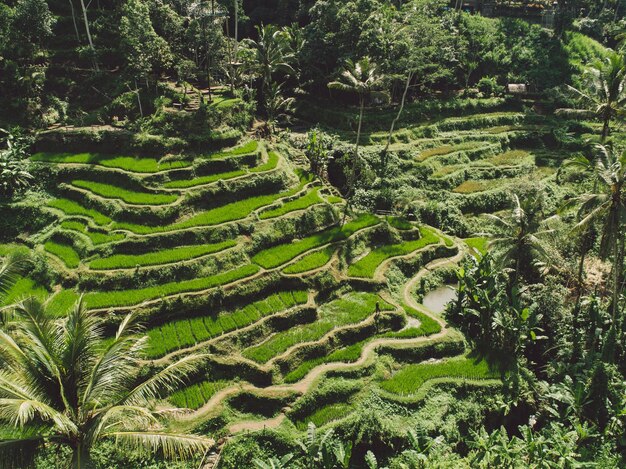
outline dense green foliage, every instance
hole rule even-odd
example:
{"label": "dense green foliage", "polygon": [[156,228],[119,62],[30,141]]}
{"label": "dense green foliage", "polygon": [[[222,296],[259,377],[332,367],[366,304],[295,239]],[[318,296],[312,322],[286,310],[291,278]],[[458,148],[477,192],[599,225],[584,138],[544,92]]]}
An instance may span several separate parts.
{"label": "dense green foliage", "polygon": [[[626,10],[622,1],[560,0],[466,2],[445,0],[117,0],[111,3],[76,0],[8,0],[0,7],[0,244],[0,288],[0,467],[23,467],[34,457],[37,468],[208,467],[219,457],[219,468],[392,468],[623,467],[626,455],[626,271],[626,134],[621,124],[626,111]],[[221,442],[206,453],[209,438]]]}

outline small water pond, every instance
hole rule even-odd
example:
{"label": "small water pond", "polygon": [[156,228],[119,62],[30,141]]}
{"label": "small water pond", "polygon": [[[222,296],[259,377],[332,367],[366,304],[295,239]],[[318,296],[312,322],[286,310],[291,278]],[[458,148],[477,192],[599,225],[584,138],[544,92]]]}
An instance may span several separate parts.
{"label": "small water pond", "polygon": [[447,304],[456,298],[456,285],[444,285],[432,290],[425,295],[421,303],[434,313],[439,314],[443,313]]}

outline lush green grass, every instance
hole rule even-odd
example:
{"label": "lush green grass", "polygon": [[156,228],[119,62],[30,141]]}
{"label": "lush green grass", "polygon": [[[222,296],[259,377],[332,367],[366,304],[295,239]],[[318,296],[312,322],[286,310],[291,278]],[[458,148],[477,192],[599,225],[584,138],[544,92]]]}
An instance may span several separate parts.
{"label": "lush green grass", "polygon": [[93,219],[96,224],[101,225],[106,225],[112,222],[110,218],[94,210],[86,208],[74,201],[66,199],[54,199],[48,203],[48,206],[55,208],[62,211],[67,215],[74,216],[84,216]]}
{"label": "lush green grass", "polygon": [[113,307],[132,306],[146,301],[180,293],[199,291],[230,283],[243,278],[251,276],[258,272],[258,267],[254,265],[249,264],[233,270],[207,277],[177,282],[173,282],[151,287],[134,290],[126,290],[102,292],[90,292],[85,295],[85,302],[87,308],[94,309]]}
{"label": "lush green grass", "polygon": [[40,162],[57,163],[68,163],[91,164],[120,169],[132,172],[145,173],[151,173],[190,166],[192,162],[186,161],[171,161],[160,163],[156,158],[146,158],[108,155],[93,153],[82,153],[78,154],[64,153],[38,153],[32,156],[31,160]]}
{"label": "lush green grass", "polygon": [[326,198],[327,201],[332,204],[337,204],[342,203],[345,201],[342,198],[334,195],[330,195],[326,196]]}
{"label": "lush green grass", "polygon": [[373,250],[363,258],[349,266],[348,271],[348,275],[355,277],[373,278],[376,270],[382,262],[392,257],[400,256],[409,254],[426,246],[439,242],[439,238],[434,231],[425,227],[420,227],[421,237],[417,240],[409,241],[393,245],[383,246]]}
{"label": "lush green grass", "polygon": [[473,238],[468,238],[464,240],[467,245],[471,248],[476,250],[482,255],[486,254],[488,249],[488,239],[483,237],[475,237]]}
{"label": "lush green grass", "polygon": [[501,180],[467,180],[462,183],[453,190],[453,192],[461,194],[470,194],[485,191],[497,187],[501,182]]}
{"label": "lush green grass", "polygon": [[391,226],[399,230],[409,230],[413,228],[413,224],[408,220],[402,217],[390,216],[386,218],[390,226]]}
{"label": "lush green grass", "polygon": [[169,188],[187,188],[207,184],[221,180],[229,180],[246,174],[246,170],[236,170],[223,173],[209,175],[187,180],[177,180],[168,182],[164,184],[164,187]]}
{"label": "lush green grass", "polygon": [[73,290],[61,290],[49,299],[46,310],[52,317],[65,317],[67,314],[79,299],[79,295]]}
{"label": "lush green grass", "polygon": [[148,266],[166,264],[195,258],[227,249],[236,245],[236,241],[229,240],[218,244],[214,244],[183,246],[171,249],[136,255],[114,255],[110,257],[97,259],[91,262],[89,268],[97,270],[116,269],[133,268],[137,266]]}
{"label": "lush green grass", "polygon": [[46,251],[52,254],[61,259],[68,268],[72,269],[78,267],[80,263],[80,258],[77,252],[70,246],[52,241],[45,242],[44,248]]}
{"label": "lush green grass", "polygon": [[315,188],[305,195],[294,200],[286,202],[279,207],[265,211],[260,214],[260,219],[266,219],[278,217],[297,210],[302,210],[314,205],[323,202],[319,195],[320,188]]}
{"label": "lush green grass", "polygon": [[352,293],[338,300],[333,301],[319,308],[318,318],[315,322],[298,326],[275,334],[261,344],[244,350],[243,356],[259,363],[264,363],[295,345],[300,343],[318,340],[335,328],[363,321],[374,313],[378,302],[382,310],[390,310],[394,308],[377,295],[369,293]]}
{"label": "lush green grass", "polygon": [[486,161],[496,166],[506,166],[519,164],[525,160],[528,160],[530,153],[522,150],[512,150],[507,152],[496,155],[485,160]]}
{"label": "lush green grass", "polygon": [[82,221],[70,220],[66,220],[61,223],[61,227],[64,229],[76,231],[84,234],[89,237],[94,245],[98,245],[121,240],[125,238],[125,235],[121,233],[113,233],[113,234],[90,231],[86,223]]}
{"label": "lush green grass", "polygon": [[306,430],[310,422],[314,423],[317,428],[321,427],[326,424],[335,420],[338,420],[345,417],[353,411],[353,407],[347,403],[334,403],[316,410],[315,412],[305,418],[304,420],[295,422],[296,427],[302,431]]}
{"label": "lush green grass", "polygon": [[[289,383],[293,383],[298,381],[305,377],[312,369],[324,363],[339,362],[351,363],[356,361],[360,358],[364,346],[376,337],[371,338],[348,346],[340,348],[325,356],[305,361],[292,371],[285,375],[285,382]],[[441,326],[434,320],[428,316],[414,309],[407,306],[403,306],[406,314],[419,320],[421,324],[417,327],[412,327],[396,332],[388,332],[380,335],[379,337],[410,338],[432,335],[441,331]]]}
{"label": "lush green grass", "polygon": [[248,326],[263,318],[307,302],[307,291],[284,291],[247,305],[241,309],[221,313],[217,315],[178,320],[148,331],[149,343],[147,354],[149,358],[155,358],[163,356],[170,352],[216,337],[228,332]]}
{"label": "lush green grass", "polygon": [[6,292],[4,299],[0,304],[0,306],[4,306],[12,304],[26,297],[32,296],[41,299],[45,299],[49,292],[42,286],[30,278],[26,277],[19,277],[16,281]]}
{"label": "lush green grass", "polygon": [[250,140],[243,145],[236,147],[232,149],[220,152],[210,154],[207,158],[213,159],[217,159],[235,156],[247,155],[252,154],[257,151],[260,143],[256,140]]}
{"label": "lush green grass", "polygon": [[310,271],[321,267],[327,264],[336,250],[337,247],[331,246],[326,248],[313,252],[303,257],[293,264],[286,267],[283,272],[287,274],[296,274]]}
{"label": "lush green grass", "polygon": [[272,170],[276,168],[279,160],[279,154],[274,151],[270,151],[268,154],[268,161],[256,167],[251,169],[251,172],[263,172]]}
{"label": "lush green grass", "polygon": [[488,363],[483,360],[478,361],[474,359],[466,357],[454,358],[435,363],[428,363],[414,364],[406,366],[392,376],[391,378],[380,383],[381,388],[393,394],[406,395],[414,394],[425,382],[431,379],[436,378],[483,379],[491,379],[500,377],[497,372],[490,370]]}
{"label": "lush green grass", "polygon": [[256,254],[252,259],[257,264],[267,269],[277,267],[293,259],[297,256],[309,250],[334,242],[344,240],[359,230],[368,227],[378,224],[380,221],[376,216],[367,214],[362,216],[355,220],[346,224],[342,227],[338,226],[321,232],[314,235],[286,245],[280,245],[267,249]]}
{"label": "lush green grass", "polygon": [[474,149],[480,147],[484,143],[471,141],[455,145],[444,145],[439,147],[427,149],[421,151],[417,159],[419,161],[424,161],[434,156],[440,156],[449,154],[453,152]]}
{"label": "lush green grass", "polygon": [[169,401],[175,406],[180,408],[197,409],[201,407],[215,394],[229,385],[229,381],[222,380],[218,381],[204,381],[176,391],[170,396]]}
{"label": "lush green grass", "polygon": [[102,197],[110,199],[118,199],[130,204],[145,205],[160,205],[172,203],[178,199],[178,195],[161,193],[138,192],[107,184],[92,181],[80,180],[74,180],[71,184],[77,187],[85,189]]}
{"label": "lush green grass", "polygon": [[242,219],[250,215],[253,211],[266,205],[269,205],[281,198],[290,196],[300,191],[302,184],[296,188],[279,194],[274,194],[258,196],[246,199],[232,203],[203,212],[193,216],[184,221],[168,225],[158,226],[148,226],[126,223],[114,223],[115,229],[125,229],[137,234],[148,234],[179,230],[201,226],[210,226]]}

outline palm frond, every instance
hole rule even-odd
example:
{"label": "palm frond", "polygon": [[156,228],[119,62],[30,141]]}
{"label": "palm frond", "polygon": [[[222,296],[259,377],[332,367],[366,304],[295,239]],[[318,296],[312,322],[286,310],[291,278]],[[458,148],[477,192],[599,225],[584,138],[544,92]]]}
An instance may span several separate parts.
{"label": "palm frond", "polygon": [[140,405],[145,403],[151,399],[157,398],[162,393],[169,393],[175,391],[178,387],[184,383],[184,379],[190,374],[197,371],[202,361],[206,359],[207,355],[190,354],[161,370],[140,384],[128,393],[121,403],[127,405]]}
{"label": "palm frond", "polygon": [[193,435],[160,432],[138,431],[122,431],[116,432],[103,433],[101,437],[114,439],[117,444],[126,448],[150,453],[161,452],[166,459],[191,459],[207,450],[215,444],[214,440],[205,437]]}

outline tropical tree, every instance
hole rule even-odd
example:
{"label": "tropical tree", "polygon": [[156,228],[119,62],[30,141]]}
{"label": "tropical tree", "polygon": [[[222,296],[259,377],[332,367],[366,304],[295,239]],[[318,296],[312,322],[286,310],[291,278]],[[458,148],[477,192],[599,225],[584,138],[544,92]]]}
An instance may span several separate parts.
{"label": "tropical tree", "polygon": [[626,151],[620,152],[610,146],[597,145],[595,158],[590,159],[582,155],[565,163],[568,166],[588,171],[593,171],[600,188],[592,193],[587,193],[571,200],[568,205],[579,205],[578,213],[580,220],[576,226],[577,230],[587,230],[593,224],[598,223],[602,225],[600,251],[601,258],[606,259],[613,253],[613,296],[612,305],[613,327],[616,327],[619,305],[619,299],[622,289],[622,274],[624,262],[624,226],[626,222],[626,211],[624,187],[626,168]]}
{"label": "tropical tree", "polygon": [[304,468],[309,469],[335,469],[348,467],[351,451],[351,446],[346,447],[335,435],[332,429],[320,436],[316,428],[315,423],[309,423],[305,439],[297,442],[301,452]]}
{"label": "tropical tree", "polygon": [[26,188],[30,185],[33,180],[32,176],[28,170],[28,164],[27,160],[28,154],[28,144],[26,139],[17,128],[9,131],[0,128],[0,133],[6,133],[6,148],[0,151],[0,197],[10,197],[17,192]]}
{"label": "tropical tree", "polygon": [[275,82],[271,82],[266,90],[266,100],[265,100],[267,119],[267,128],[270,135],[273,135],[275,131],[275,125],[278,119],[286,113],[291,107],[293,103],[293,98],[284,96],[284,83],[279,84]]}
{"label": "tropical tree", "polygon": [[[577,88],[567,85],[567,87],[574,95],[580,99],[585,107],[584,112],[590,113],[600,119],[603,124],[601,136],[601,141],[605,142],[610,133],[611,120],[624,115],[626,102],[626,65],[623,55],[616,52],[611,51],[607,57],[602,60],[597,60],[585,70],[581,87]],[[561,109],[556,114],[570,114],[578,111],[570,109]]]}
{"label": "tropical tree", "polygon": [[261,460],[257,458],[252,461],[257,469],[287,469],[290,467],[289,464],[293,458],[293,454],[290,453],[285,455],[281,458],[274,457],[266,461]]}
{"label": "tropical tree", "polygon": [[271,24],[257,27],[258,36],[258,40],[246,39],[244,41],[254,52],[254,61],[251,65],[252,70],[261,78],[261,89],[263,93],[267,90],[277,73],[292,74],[293,70],[291,63],[293,59],[293,52],[291,51],[288,33],[283,29]]}
{"label": "tropical tree", "polygon": [[359,155],[359,150],[365,104],[367,100],[374,97],[387,99],[388,95],[385,91],[381,91],[384,85],[385,77],[379,73],[377,66],[367,56],[356,63],[351,60],[347,60],[345,68],[337,81],[329,82],[328,87],[332,90],[340,90],[346,92],[358,94],[359,104],[359,115],[356,139],[351,171],[348,180],[346,197],[348,201],[344,214],[344,221],[353,194]]}
{"label": "tropical tree", "polygon": [[[8,292],[18,279],[19,276],[23,270],[26,263],[25,259],[18,255],[13,255],[5,258],[0,265],[0,305],[4,305],[6,302]],[[4,313],[9,310],[10,306],[0,307],[0,325],[4,323]]]}
{"label": "tropical tree", "polygon": [[550,256],[541,237],[554,231],[546,227],[550,220],[540,220],[540,199],[536,196],[527,197],[522,204],[517,195],[513,194],[513,206],[510,213],[503,217],[493,214],[486,214],[485,217],[492,221],[497,231],[491,235],[491,245],[498,256],[499,265],[503,268],[512,268],[511,285],[517,283],[520,274],[529,276],[538,262],[550,262]]}
{"label": "tropical tree", "polygon": [[140,378],[140,355],[146,344],[146,336],[141,337],[133,315],[126,316],[111,341],[104,338],[102,320],[87,312],[80,301],[63,321],[56,322],[44,303],[35,298],[28,298],[15,306],[15,320],[0,332],[0,429],[0,467],[22,467],[33,460],[39,450],[45,445],[69,447],[71,456],[70,466],[77,469],[91,467],[91,449],[100,441],[111,440],[124,447],[152,452],[161,451],[166,458],[188,458],[203,452],[213,443],[211,439],[194,435],[173,433],[165,429],[150,404],[163,393],[171,392],[182,384],[185,377],[197,369],[202,356],[191,355],[169,365],[147,378]]}

